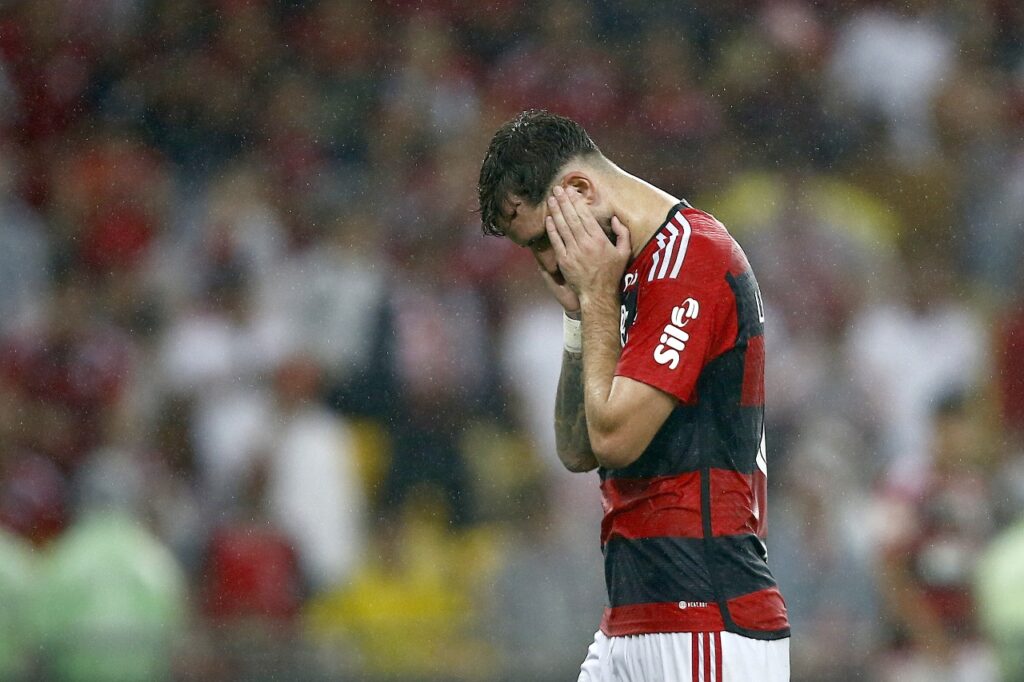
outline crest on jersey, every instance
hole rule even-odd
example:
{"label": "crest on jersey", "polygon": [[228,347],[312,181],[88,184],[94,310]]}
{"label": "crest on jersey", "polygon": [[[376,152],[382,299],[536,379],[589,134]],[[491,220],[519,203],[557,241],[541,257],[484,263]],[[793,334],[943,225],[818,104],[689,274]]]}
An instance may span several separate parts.
{"label": "crest on jersey", "polygon": [[[628,334],[631,327],[635,321],[637,307],[638,293],[636,287],[628,290],[624,291],[620,308],[620,343],[623,348],[628,340]],[[635,273],[630,273],[633,277],[634,284],[637,277]],[[627,288],[629,285],[629,275],[627,275]]]}

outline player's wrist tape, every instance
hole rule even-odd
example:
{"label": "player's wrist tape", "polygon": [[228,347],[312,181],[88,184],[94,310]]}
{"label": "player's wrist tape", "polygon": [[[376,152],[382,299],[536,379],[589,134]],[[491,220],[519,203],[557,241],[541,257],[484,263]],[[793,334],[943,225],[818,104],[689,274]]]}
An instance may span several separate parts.
{"label": "player's wrist tape", "polygon": [[566,351],[571,353],[578,354],[582,353],[582,343],[581,320],[571,319],[568,314],[563,313],[563,344]]}

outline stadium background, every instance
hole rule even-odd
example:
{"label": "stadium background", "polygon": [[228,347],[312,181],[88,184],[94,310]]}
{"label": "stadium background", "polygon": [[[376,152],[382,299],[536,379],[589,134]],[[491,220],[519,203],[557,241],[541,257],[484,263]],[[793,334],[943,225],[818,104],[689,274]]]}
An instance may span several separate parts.
{"label": "stadium background", "polygon": [[986,646],[1013,664],[1023,650],[1024,441],[1024,6],[1015,0],[694,2],[585,0],[511,1],[37,0],[0,2],[0,548],[0,679],[573,680],[603,606],[596,480],[559,471],[550,421],[561,343],[560,312],[541,289],[529,257],[505,241],[481,237],[474,212],[476,171],[492,130],[521,108],[544,107],[580,119],[612,160],[720,217],[743,244],[759,277],[768,315],[770,559],[792,611],[794,680],[941,680],[928,666],[962,670],[947,679],[986,681]]}

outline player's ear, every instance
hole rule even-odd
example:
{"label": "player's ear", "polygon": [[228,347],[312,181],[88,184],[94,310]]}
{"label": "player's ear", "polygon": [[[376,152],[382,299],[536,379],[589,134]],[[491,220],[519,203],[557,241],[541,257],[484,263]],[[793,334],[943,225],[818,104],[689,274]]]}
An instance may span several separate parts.
{"label": "player's ear", "polygon": [[561,183],[562,187],[567,191],[575,191],[584,198],[587,203],[592,205],[596,203],[597,199],[597,190],[591,178],[585,173],[578,171],[572,171],[564,176]]}

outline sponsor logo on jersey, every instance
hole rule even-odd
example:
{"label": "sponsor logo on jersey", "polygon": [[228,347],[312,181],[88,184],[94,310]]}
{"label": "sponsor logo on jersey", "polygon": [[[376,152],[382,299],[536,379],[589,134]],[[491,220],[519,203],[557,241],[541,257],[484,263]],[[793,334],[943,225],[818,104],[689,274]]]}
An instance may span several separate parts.
{"label": "sponsor logo on jersey", "polygon": [[705,608],[709,606],[709,602],[699,601],[682,601],[678,602],[678,609],[684,610],[688,608]]}
{"label": "sponsor logo on jersey", "polygon": [[694,298],[687,298],[682,304],[673,308],[670,323],[664,327],[663,332],[659,339],[659,344],[654,351],[653,356],[658,365],[668,365],[670,370],[676,369],[680,360],[680,354],[685,348],[690,336],[684,329],[689,322],[696,319],[699,314],[699,304]]}

